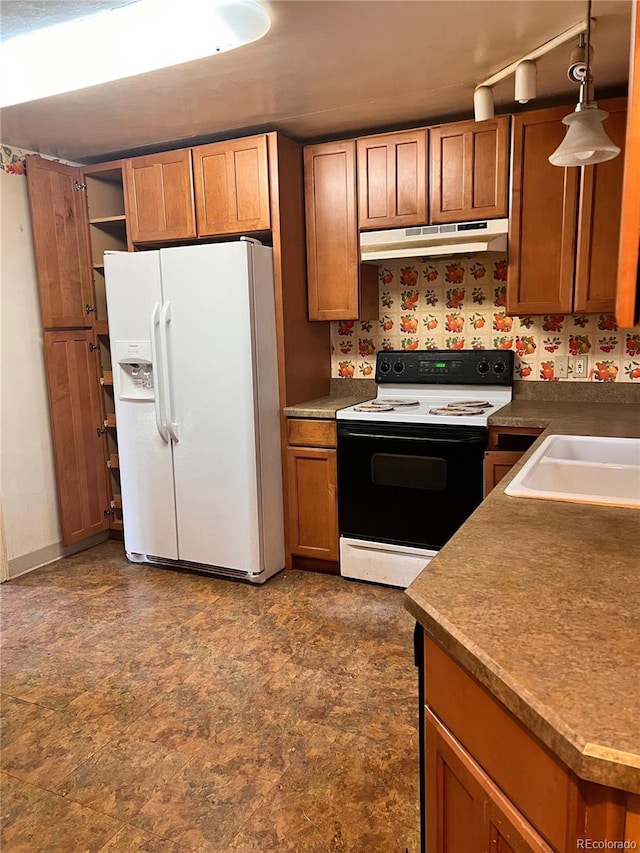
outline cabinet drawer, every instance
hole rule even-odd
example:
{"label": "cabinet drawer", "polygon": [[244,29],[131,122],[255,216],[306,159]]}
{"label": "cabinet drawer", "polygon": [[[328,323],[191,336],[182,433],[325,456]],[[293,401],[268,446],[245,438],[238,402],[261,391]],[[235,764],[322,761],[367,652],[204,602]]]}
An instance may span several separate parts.
{"label": "cabinet drawer", "polygon": [[574,775],[493,696],[430,638],[425,637],[425,703],[463,745],[483,769],[543,836],[558,850],[564,849],[569,827],[569,816],[577,800],[577,785]]}
{"label": "cabinet drawer", "polygon": [[292,445],[322,447],[336,447],[336,424],[334,420],[312,419],[300,419],[287,419],[287,434],[288,444]]}

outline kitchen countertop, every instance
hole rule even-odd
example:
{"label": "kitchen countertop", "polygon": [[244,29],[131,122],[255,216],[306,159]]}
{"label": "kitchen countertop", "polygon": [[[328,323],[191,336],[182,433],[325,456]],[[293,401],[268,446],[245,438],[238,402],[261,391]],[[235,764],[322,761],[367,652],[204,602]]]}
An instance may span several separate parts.
{"label": "kitchen countertop", "polygon": [[[498,485],[407,590],[404,604],[430,635],[485,686],[582,779],[640,793],[640,509],[508,497],[503,490],[531,454],[533,447]],[[623,404],[514,401],[490,418],[491,425],[545,427],[534,448],[550,433],[640,437],[640,404]]]}
{"label": "kitchen countertop", "polygon": [[331,419],[335,418],[336,412],[340,409],[372,399],[376,396],[375,386],[373,386],[371,393],[358,395],[344,396],[333,394],[314,400],[285,407],[284,411],[285,417]]}

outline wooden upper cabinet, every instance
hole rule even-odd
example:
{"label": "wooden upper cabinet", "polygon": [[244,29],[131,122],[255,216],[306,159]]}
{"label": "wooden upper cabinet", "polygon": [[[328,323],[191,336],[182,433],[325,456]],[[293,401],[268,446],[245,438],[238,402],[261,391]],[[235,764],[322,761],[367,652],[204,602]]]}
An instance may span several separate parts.
{"label": "wooden upper cabinet", "polygon": [[197,226],[198,236],[210,236],[266,230],[270,229],[270,206],[267,143],[266,134],[243,139],[220,142],[193,148],[193,162]]}
{"label": "wooden upper cabinet", "polygon": [[94,339],[92,330],[44,332],[44,341],[57,485],[64,545],[72,544],[109,528],[109,516],[104,513],[109,509],[105,439],[101,432],[104,423],[100,398],[99,369],[96,351],[92,348]]}
{"label": "wooden upper cabinet", "polygon": [[304,147],[304,163],[309,319],[315,320],[357,319],[359,307],[359,245],[356,210],[356,140],[347,140]]}
{"label": "wooden upper cabinet", "polygon": [[191,149],[182,149],[125,160],[125,181],[130,239],[134,243],[157,242],[192,238],[196,236],[192,172]]}
{"label": "wooden upper cabinet", "polygon": [[357,140],[358,184],[358,212],[359,228],[363,230],[407,227],[427,224],[427,194],[426,189],[427,171],[426,148],[427,132],[424,128],[402,132],[362,138]]}
{"label": "wooden upper cabinet", "polygon": [[465,121],[429,128],[430,152],[430,212],[429,221],[433,224],[490,218],[506,217],[508,210],[508,180],[509,136],[510,116],[502,116],[483,122]]}
{"label": "wooden upper cabinet", "polygon": [[572,309],[579,169],[554,167],[547,159],[563,140],[566,132],[562,119],[570,110],[564,106],[516,115],[513,119],[513,169],[511,210],[509,228],[509,262],[507,292],[507,309],[510,314],[537,314],[570,313]]}
{"label": "wooden upper cabinet", "polygon": [[631,328],[640,318],[640,281],[638,275],[640,264],[640,9],[637,0],[632,7],[631,47],[628,100],[629,106],[626,139],[619,253],[618,264],[618,279],[615,314],[620,327]]}
{"label": "wooden upper cabinet", "polygon": [[86,310],[94,305],[91,264],[89,254],[87,208],[80,169],[32,155],[26,157],[28,186],[37,275],[38,279],[42,324],[46,328],[90,327],[92,314]]}
{"label": "wooden upper cabinet", "polygon": [[627,110],[626,97],[599,103],[599,107],[611,113],[602,125],[609,136],[621,149],[621,154],[612,160],[582,169],[580,188],[580,200],[578,218],[578,237],[576,265],[574,311],[590,313],[615,313],[619,247]]}

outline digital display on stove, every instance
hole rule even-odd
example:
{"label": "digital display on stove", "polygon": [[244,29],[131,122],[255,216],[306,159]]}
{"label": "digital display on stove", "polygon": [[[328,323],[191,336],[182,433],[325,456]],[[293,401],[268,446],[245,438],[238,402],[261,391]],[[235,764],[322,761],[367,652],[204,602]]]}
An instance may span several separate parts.
{"label": "digital display on stove", "polygon": [[425,375],[437,373],[440,374],[450,374],[455,373],[461,370],[463,366],[462,362],[458,360],[445,361],[425,360],[421,360],[418,364],[418,375]]}

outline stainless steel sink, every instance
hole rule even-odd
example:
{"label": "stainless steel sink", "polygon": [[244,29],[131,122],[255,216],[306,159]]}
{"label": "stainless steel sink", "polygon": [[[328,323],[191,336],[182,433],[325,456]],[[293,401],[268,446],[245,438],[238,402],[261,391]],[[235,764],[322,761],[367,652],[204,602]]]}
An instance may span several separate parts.
{"label": "stainless steel sink", "polygon": [[640,439],[592,436],[554,435],[546,438],[505,489],[505,493],[511,496],[621,506],[640,507]]}

